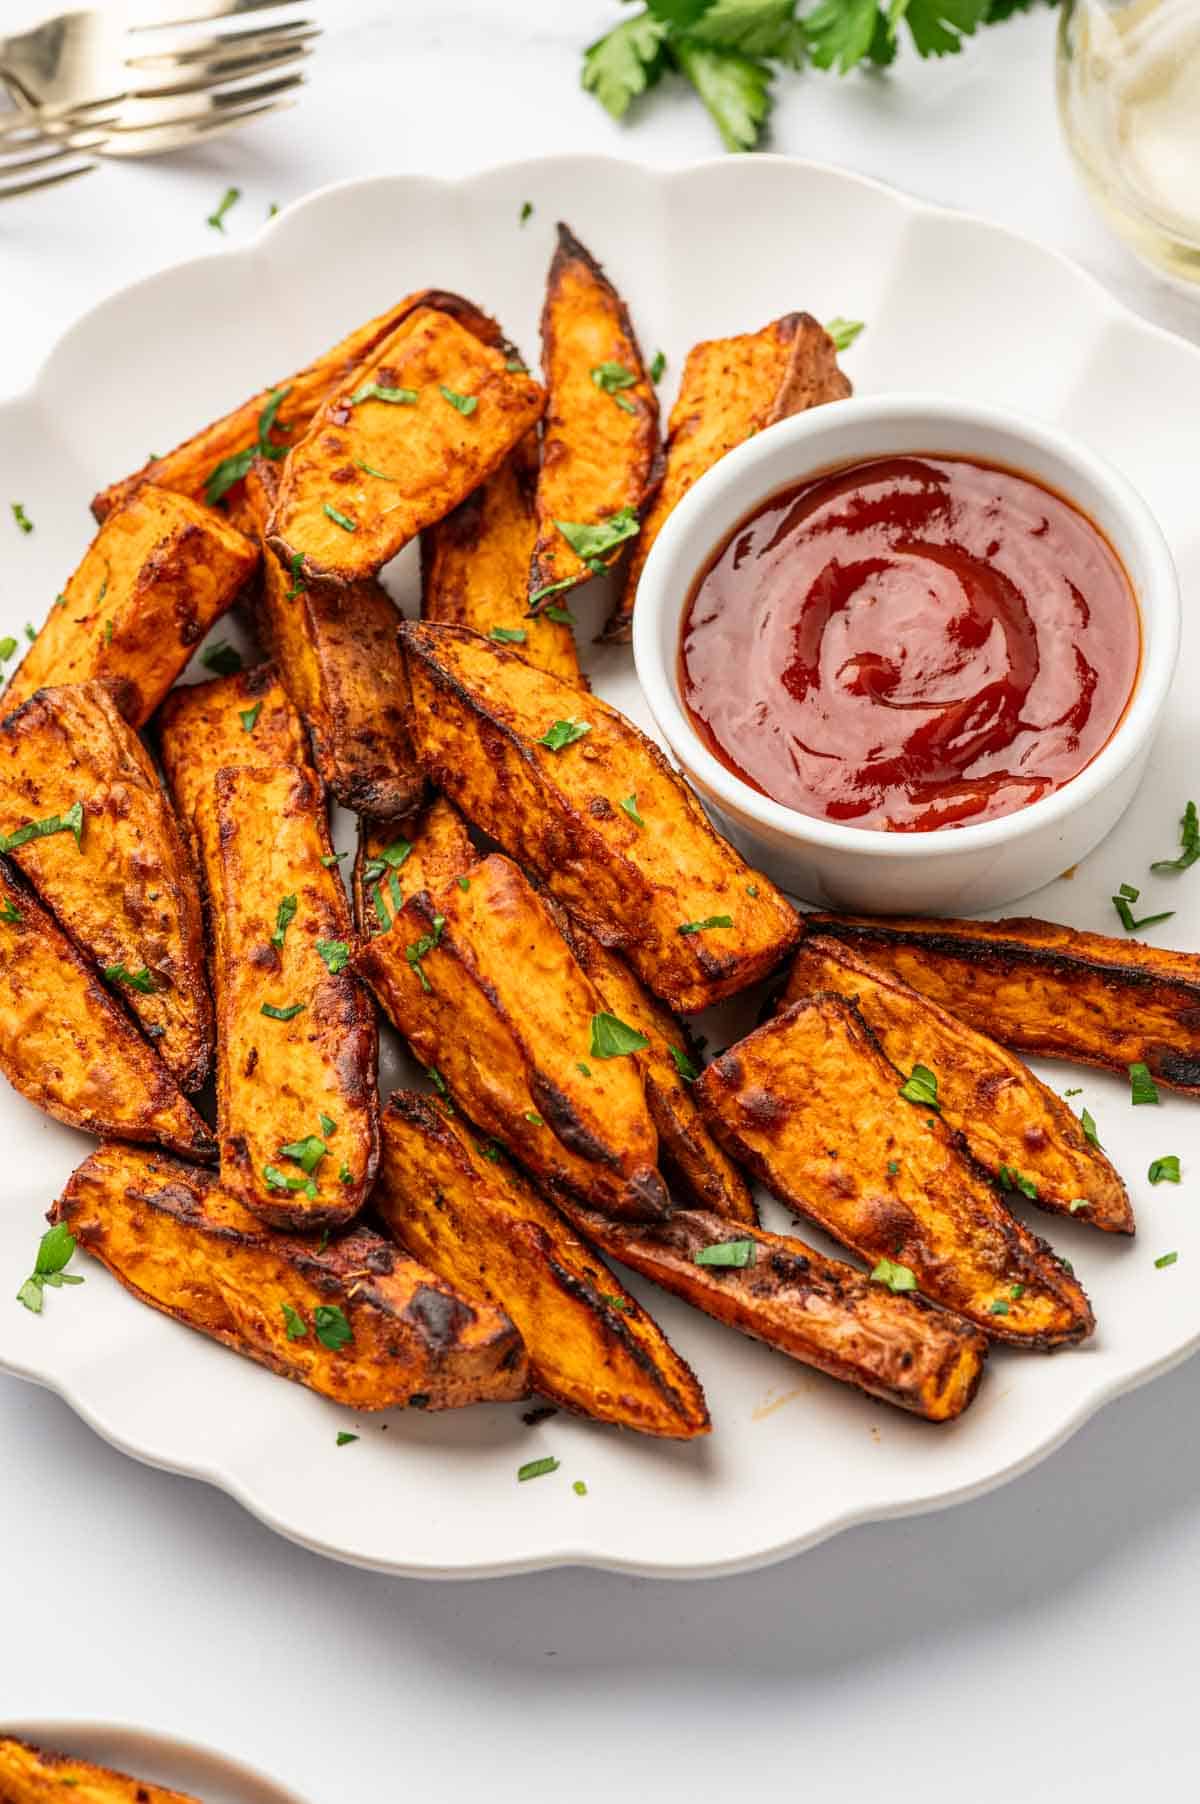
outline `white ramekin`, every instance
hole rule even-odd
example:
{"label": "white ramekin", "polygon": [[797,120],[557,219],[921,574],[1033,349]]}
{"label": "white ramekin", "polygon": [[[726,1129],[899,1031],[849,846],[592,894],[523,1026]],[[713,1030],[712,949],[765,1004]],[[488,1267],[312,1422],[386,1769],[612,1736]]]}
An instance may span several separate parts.
{"label": "white ramekin", "polygon": [[[749,860],[790,893],[814,903],[867,913],[951,913],[980,911],[1032,892],[1080,860],[1110,831],[1134,796],[1159,724],[1176,664],[1180,637],[1180,596],[1174,564],[1160,528],[1139,494],[1114,467],[1057,427],[1010,412],[935,395],[898,393],[832,403],[776,424],[731,452],[700,479],[667,519],[642,572],[634,616],[633,647],[638,677],[659,729],[719,828]],[[742,781],[714,756],[693,728],[681,700],[678,670],[681,617],[694,580],[731,531],[773,493],[840,464],[898,453],[957,454],[1008,466],[1044,482],[1079,507],[1110,539],[1131,578],[1141,611],[1142,661],[1132,699],[1113,737],[1082,772],[1060,789],[1012,814],[964,827],[894,833],[852,827],[795,812]]]}

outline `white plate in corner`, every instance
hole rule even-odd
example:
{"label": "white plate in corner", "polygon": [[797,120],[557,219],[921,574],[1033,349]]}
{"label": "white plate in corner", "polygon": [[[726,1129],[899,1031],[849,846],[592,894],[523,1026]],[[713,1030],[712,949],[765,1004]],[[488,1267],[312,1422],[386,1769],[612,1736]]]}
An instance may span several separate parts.
{"label": "white plate in corner", "polygon": [[0,1736],[14,1736],[41,1749],[104,1766],[141,1781],[171,1788],[195,1796],[198,1804],[307,1804],[300,1795],[222,1754],[192,1744],[132,1726],[73,1720],[12,1723],[0,1722]]}
{"label": "white plate in corner", "polygon": [[[245,249],[230,248],[164,272],[109,299],[69,331],[27,392],[0,405],[0,500],[22,498],[36,532],[0,531],[0,636],[38,619],[89,541],[91,493],[311,356],[403,293],[427,283],[461,290],[488,308],[531,357],[555,218],[565,218],[607,266],[628,300],[646,353],[666,350],[668,404],[685,351],[698,338],[751,329],[794,307],[868,322],[845,362],[860,392],[927,386],[1040,414],[1077,432],[1124,469],[1159,514],[1188,592],[1200,598],[1200,514],[1195,487],[1200,352],[1128,313],[1080,269],[1000,228],[926,207],[865,179],[781,157],[729,158],[671,173],[589,156],[513,164],[456,183],[402,176],[338,185],[288,209]],[[99,1267],[77,1258],[86,1286],[48,1293],[39,1319],[0,1297],[0,1366],[56,1390],[107,1439],[139,1459],[222,1486],[271,1527],[313,1549],[366,1567],[429,1577],[491,1576],[570,1562],[660,1577],[723,1574],[781,1558],[853,1523],[941,1507],[993,1487],[1044,1457],[1103,1404],[1186,1357],[1200,1340],[1200,1108],[1176,1097],[1132,1111],[1126,1084],[1101,1074],[1040,1065],[1056,1090],[1078,1086],[1134,1196],[1140,1235],[1120,1245],[1076,1223],[1028,1216],[1078,1268],[1101,1324],[1091,1345],[1051,1357],[998,1352],[976,1403],[961,1422],[941,1429],[901,1416],[730,1332],[638,1281],[633,1282],[705,1383],[715,1424],[710,1439],[687,1446],[648,1442],[561,1415],[530,1429],[520,1407],[356,1418],[134,1303]],[[1149,860],[1173,855],[1183,802],[1200,791],[1200,630],[1186,611],[1181,674],[1145,786],[1117,831],[1075,874],[1029,901],[1028,911],[1107,932],[1117,927],[1109,899],[1120,882],[1143,884],[1143,902],[1179,911],[1155,941],[1200,950],[1200,874],[1151,879]],[[30,1268],[45,1209],[89,1144],[0,1088],[0,1142],[7,1148],[0,1215],[0,1272],[12,1292]],[[584,648],[596,689],[649,728],[627,648]],[[1147,1165],[1165,1152],[1182,1157],[1184,1183],[1149,1186]],[[542,1453],[561,1459],[555,1474],[518,1486],[516,1467]],[[404,557],[388,576],[394,594],[412,608],[415,560]],[[603,618],[599,592],[573,604],[586,623]],[[334,1436],[347,1427],[361,1439],[339,1450]]]}

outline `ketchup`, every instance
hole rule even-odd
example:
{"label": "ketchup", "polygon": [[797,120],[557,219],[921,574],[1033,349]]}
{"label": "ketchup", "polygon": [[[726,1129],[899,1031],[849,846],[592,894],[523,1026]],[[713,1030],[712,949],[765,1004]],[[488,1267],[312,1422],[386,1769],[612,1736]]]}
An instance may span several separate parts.
{"label": "ketchup", "polygon": [[873,829],[912,831],[951,827],[1011,813],[1062,786],[1080,773],[1108,741],[1128,704],[1140,662],[1140,620],[1131,581],[1098,527],[1063,498],[1016,471],[951,456],[904,455],[846,466],[773,496],[734,530],[700,577],[685,609],[680,646],[681,689],[702,740],[729,769],[775,800],[802,813]]}

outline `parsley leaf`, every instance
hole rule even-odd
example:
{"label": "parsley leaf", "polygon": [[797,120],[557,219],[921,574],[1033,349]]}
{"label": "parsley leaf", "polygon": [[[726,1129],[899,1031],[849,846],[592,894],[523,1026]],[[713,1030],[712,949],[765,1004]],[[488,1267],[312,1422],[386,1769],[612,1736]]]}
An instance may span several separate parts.
{"label": "parsley leaf", "polygon": [[896,1295],[917,1290],[917,1280],[912,1270],[904,1265],[882,1257],[870,1273],[871,1281],[883,1284]]}
{"label": "parsley leaf", "polygon": [[1080,1119],[1082,1130],[1086,1139],[1093,1145],[1099,1149],[1100,1145],[1095,1121],[1089,1110],[1085,1107],[1082,1111]]}
{"label": "parsley leaf", "polygon": [[337,1351],[353,1340],[352,1329],[342,1309],[336,1305],[321,1305],[314,1310],[313,1321],[318,1340],[331,1351]]}
{"label": "parsley leaf", "polygon": [[621,119],[634,99],[658,82],[667,66],[665,43],[668,27],[664,21],[643,12],[618,25],[586,48],[583,58],[582,87],[596,97],[614,119]]}
{"label": "parsley leaf", "polygon": [[1130,904],[1139,900],[1140,891],[1136,888],[1124,883],[1119,886],[1118,894],[1111,898],[1126,933],[1133,933],[1162,922],[1172,917],[1174,910],[1164,912],[1136,919],[1132,915]]}
{"label": "parsley leaf", "polygon": [[18,648],[18,641],[13,636],[6,636],[0,639],[0,663],[5,662]]}
{"label": "parsley leaf", "polygon": [[247,710],[239,712],[239,717],[243,730],[248,734],[253,734],[263,705],[261,699]]}
{"label": "parsley leaf", "polygon": [[439,384],[439,390],[443,397],[457,412],[466,417],[471,416],[476,410],[478,403],[478,397],[473,395],[465,395],[455,391],[444,384]]}
{"label": "parsley leaf", "polygon": [[328,503],[323,503],[323,513],[343,530],[349,533],[355,533],[358,529],[357,521],[333,507]]}
{"label": "parsley leaf", "polygon": [[590,1052],[593,1057],[607,1059],[632,1054],[648,1047],[650,1043],[646,1035],[622,1022],[618,1017],[606,1012],[600,1012],[592,1016],[591,1025]]}
{"label": "parsley leaf", "polygon": [[224,222],[225,217],[234,204],[241,198],[241,192],[239,188],[230,185],[225,191],[213,213],[207,216],[206,223],[212,228],[224,233],[225,229]]}
{"label": "parsley leaf", "polygon": [[401,387],[391,387],[372,382],[368,382],[356,389],[350,397],[350,405],[357,406],[368,400],[373,399],[395,405],[415,405],[419,398],[419,390]]}
{"label": "parsley leaf", "polygon": [[757,1244],[751,1237],[713,1244],[700,1249],[693,1255],[693,1264],[725,1268],[743,1268],[754,1265],[756,1258]]}
{"label": "parsley leaf", "polygon": [[310,1176],[328,1152],[328,1147],[323,1139],[315,1135],[308,1135],[302,1140],[279,1147],[279,1156],[300,1165],[306,1176]]}
{"label": "parsley leaf", "polygon": [[489,638],[498,643],[525,644],[528,637],[527,630],[507,628],[497,626],[490,629]]}
{"label": "parsley leaf", "polygon": [[902,16],[907,25],[915,47],[922,57],[959,53],[962,47],[962,38],[973,34],[979,24],[986,21],[990,0],[894,0],[888,16],[894,30]]}
{"label": "parsley leaf", "polygon": [[1189,800],[1180,821],[1180,843],[1182,851],[1175,859],[1154,861],[1150,866],[1152,873],[1180,872],[1189,868],[1200,856],[1200,819],[1195,802]]}
{"label": "parsley leaf", "polygon": [[770,71],[764,63],[740,53],[712,48],[694,41],[685,40],[675,45],[675,54],[682,72],[692,84],[716,125],[725,148],[733,152],[753,149],[770,107]]}
{"label": "parsley leaf", "polygon": [[844,75],[868,54],[876,28],[879,0],[822,0],[820,4],[804,18],[804,31],[811,61],[821,69],[837,68]]}
{"label": "parsley leaf", "polygon": [[627,505],[604,520],[594,524],[572,522],[555,519],[554,523],[577,556],[585,560],[601,558],[638,533],[640,526],[636,509]]}
{"label": "parsley leaf", "polygon": [[54,815],[37,822],[27,824],[6,835],[0,833],[0,853],[5,853],[18,849],[32,840],[46,837],[64,831],[70,831],[75,838],[77,849],[81,849],[83,822],[83,812],[82,803],[77,801],[62,816]]}
{"label": "parsley leaf", "polygon": [[1179,1255],[1175,1250],[1164,1254],[1155,1259],[1154,1263],[1155,1269],[1162,1269],[1170,1266],[1177,1262]]}
{"label": "parsley leaf", "polygon": [[1031,1200],[1038,1201],[1038,1188],[1033,1179],[1006,1164],[1001,1164],[998,1173],[998,1181],[1002,1189],[1009,1191],[1019,1191]]}
{"label": "parsley leaf", "polygon": [[937,1097],[938,1081],[936,1074],[924,1065],[915,1064],[911,1075],[898,1092],[901,1098],[918,1105],[940,1112],[940,1104]]}
{"label": "parsley leaf", "polygon": [[739,51],[749,57],[768,58],[794,68],[802,67],[806,53],[806,39],[803,25],[795,18],[795,0],[712,0],[701,16],[688,30],[688,35],[697,42],[722,49]]}
{"label": "parsley leaf", "polygon": [[1160,1101],[1159,1092],[1144,1062],[1134,1062],[1129,1065],[1128,1070],[1131,1087],[1131,1105],[1156,1104]]}
{"label": "parsley leaf", "polygon": [[825,323],[825,330],[834,343],[838,353],[849,349],[865,328],[865,322],[849,320],[841,316],[836,316]]}
{"label": "parsley leaf", "polygon": [[144,965],[140,971],[132,971],[123,963],[115,963],[104,967],[103,974],[106,981],[120,983],[129,988],[144,994],[152,994],[156,988],[152,975]]}
{"label": "parsley leaf", "polygon": [[282,1008],[269,1003],[262,1003],[260,1010],[261,1014],[270,1018],[282,1021],[290,1021],[303,1011],[306,1005],[302,1002]]}
{"label": "parsley leaf", "polygon": [[559,1469],[560,1462],[556,1457],[547,1456],[526,1463],[519,1467],[517,1474],[517,1482],[525,1482],[538,1477],[549,1474]]}
{"label": "parsley leaf", "polygon": [[1178,1184],[1181,1180],[1180,1161],[1178,1155],[1166,1155],[1153,1160],[1148,1169],[1148,1177],[1151,1184],[1156,1185],[1165,1180]]}
{"label": "parsley leaf", "polygon": [[530,201],[526,200],[521,207],[519,217],[519,224],[523,226],[534,213],[534,206]]}
{"label": "parsley leaf", "polygon": [[699,1077],[700,1073],[697,1067],[686,1051],[672,1044],[668,1044],[668,1050],[679,1076],[687,1083],[692,1083]]}
{"label": "parsley leaf", "polygon": [[296,914],[298,906],[298,897],[294,894],[283,897],[278,905],[275,928],[271,936],[271,945],[280,950],[283,949],[287,929]]}
{"label": "parsley leaf", "polygon": [[677,932],[682,936],[692,935],[700,932],[718,928],[732,928],[733,920],[731,915],[712,915],[702,920],[692,921],[682,924],[677,928]]}
{"label": "parsley leaf", "polygon": [[659,384],[667,367],[667,360],[664,352],[660,349],[655,352],[647,373],[652,383]]}
{"label": "parsley leaf", "polygon": [[635,386],[637,379],[636,373],[620,363],[613,361],[606,361],[591,368],[590,375],[592,382],[604,392],[619,398],[618,391]]}
{"label": "parsley leaf", "polygon": [[339,1431],[336,1436],[336,1446],[340,1448],[344,1446],[358,1441],[360,1437],[356,1434],[345,1431]]}
{"label": "parsley leaf", "polygon": [[82,1277],[66,1273],[65,1269],[74,1254],[77,1243],[65,1223],[58,1223],[47,1231],[40,1240],[33,1273],[24,1281],[15,1297],[30,1313],[42,1313],[45,1287],[60,1288],[66,1285],[77,1285],[84,1282]]}
{"label": "parsley leaf", "polygon": [[287,1340],[292,1341],[305,1338],[308,1332],[308,1327],[302,1316],[290,1304],[282,1303],[281,1307],[285,1322]]}
{"label": "parsley leaf", "polygon": [[619,806],[639,828],[644,828],[645,823],[637,808],[637,796],[636,791],[619,801]]}
{"label": "parsley leaf", "polygon": [[590,723],[584,722],[559,720],[554,722],[537,742],[553,752],[559,752],[565,747],[579,740],[592,730]]}
{"label": "parsley leaf", "polygon": [[347,942],[338,940],[317,940],[316,949],[331,975],[336,975],[345,970],[350,957],[350,949]]}
{"label": "parsley leaf", "polygon": [[19,923],[23,918],[21,912],[7,896],[0,905],[0,920],[10,923]]}
{"label": "parsley leaf", "polygon": [[28,535],[34,531],[34,525],[27,515],[23,504],[14,501],[10,507],[17,526],[22,533]]}

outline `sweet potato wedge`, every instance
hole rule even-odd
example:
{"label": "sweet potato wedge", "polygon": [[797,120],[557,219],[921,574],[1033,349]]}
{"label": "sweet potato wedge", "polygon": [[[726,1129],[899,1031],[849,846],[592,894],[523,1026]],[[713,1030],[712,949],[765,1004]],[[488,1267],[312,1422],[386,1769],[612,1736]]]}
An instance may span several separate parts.
{"label": "sweet potato wedge", "polygon": [[659,1138],[659,1164],[671,1185],[683,1191],[690,1205],[744,1223],[756,1224],[758,1217],[750,1191],[741,1173],[714,1139],[692,1097],[691,1087],[699,1073],[698,1053],[687,1028],[654,999],[620,957],[606,950],[594,936],[573,922],[564,910],[557,909],[559,924],[574,954],[601,996],[606,1009],[640,1033],[649,1043],[633,1055],[641,1069],[647,1104]]}
{"label": "sweet potato wedge", "polygon": [[669,1198],[656,1167],[657,1137],[648,1112],[640,1072],[628,1056],[596,1056],[592,1049],[593,1021],[603,1010],[601,999],[572,956],[550,912],[514,864],[497,854],[473,864],[462,879],[435,895],[422,889],[398,908],[389,931],[369,939],[355,957],[355,968],[370,984],[389,1018],[477,1125],[509,1148],[532,1174],[562,1183],[603,1212],[643,1219],[669,1212]]}
{"label": "sweet potato wedge", "polygon": [[536,437],[531,433],[485,483],[441,521],[421,534],[422,618],[435,623],[458,625],[506,643],[528,662],[570,683],[583,684],[571,621],[565,607],[530,615],[527,602],[530,562],[536,537],[534,497],[538,465]]}
{"label": "sweet potato wedge", "polygon": [[[149,460],[141,469],[103,489],[93,500],[92,511],[98,522],[148,482],[199,501],[211,493],[210,480],[217,466],[229,458],[246,457],[265,440],[278,452],[306,430],[319,406],[419,307],[432,307],[450,314],[485,343],[508,350],[498,325],[463,297],[441,290],[421,289],[405,297],[393,307],[357,328],[312,363],[272,388],[262,390],[163,457]],[[235,516],[240,512],[241,481],[227,489],[225,498]],[[264,414],[278,396],[277,412],[264,431]]]}
{"label": "sweet potato wedge", "polygon": [[1134,1215],[1123,1181],[1100,1149],[1088,1139],[1076,1115],[1015,1056],[836,940],[816,935],[804,939],[789,974],[784,1006],[814,992],[831,991],[853,1000],[889,1061],[906,1075],[919,1063],[936,1074],[938,1107],[945,1123],[963,1137],[974,1160],[1009,1189],[1018,1189],[1045,1210],[1077,1217],[1111,1233],[1133,1234]]}
{"label": "sweet potato wedge", "polygon": [[410,731],[411,698],[396,635],[401,616],[385,590],[373,577],[347,586],[293,579],[265,544],[265,527],[277,492],[277,470],[261,459],[254,462],[245,480],[246,504],[263,547],[262,576],[253,613],[258,640],[275,659],[282,680],[310,730],[315,763],[328,788],[343,806],[361,815],[387,819],[410,811],[420,800],[424,780],[414,763]]}
{"label": "sweet potato wedge", "polygon": [[[975,1396],[989,1345],[983,1335],[962,1320],[934,1308],[921,1298],[896,1295],[846,1263],[828,1258],[801,1241],[702,1210],[678,1210],[666,1224],[613,1223],[567,1201],[562,1205],[582,1234],[615,1259],[727,1325],[829,1375],[933,1422],[959,1416]],[[749,1240],[755,1244],[751,1261],[743,1267],[699,1265],[695,1256],[711,1246]]]}
{"label": "sweet potato wedge", "polygon": [[287,456],[268,537],[284,564],[308,580],[352,583],[373,575],[422,529],[443,517],[493,472],[541,416],[545,396],[538,382],[444,313],[425,307],[414,312],[318,410],[307,432]]}
{"label": "sweet potato wedge", "polygon": [[663,480],[648,509],[623,577],[620,598],[603,636],[613,640],[628,640],[638,582],[649,552],[667,516],[701,475],[734,447],[779,420],[821,404],[850,396],[851,384],[838,367],[836,347],[822,326],[807,313],[790,313],[754,333],[702,342],[692,348],[684,365],[679,392],[670,416]]}
{"label": "sweet potato wedge", "polygon": [[171,690],[157,714],[158,753],[178,819],[198,861],[199,847],[195,826],[197,803],[209,792],[219,769],[249,763],[260,765],[287,764],[309,767],[309,743],[304,726],[271,662],[228,676]]}
{"label": "sweet potato wedge", "polygon": [[355,1228],[327,1243],[269,1231],[206,1171],[108,1143],[77,1168],[52,1214],[98,1259],[139,1299],[266,1367],[352,1409],[379,1410],[401,1405],[442,1410],[481,1401],[506,1401],[525,1395],[529,1378],[521,1339],[508,1317],[485,1299],[467,1300],[425,1267],[370,1230]]}
{"label": "sweet potato wedge", "polygon": [[556,1404],[602,1421],[654,1435],[688,1440],[709,1431],[710,1422],[700,1383],[654,1322],[549,1202],[490,1143],[481,1144],[460,1115],[435,1098],[397,1091],[383,1111],[381,1169],[372,1204],[397,1242],[465,1296],[489,1300],[513,1319],[526,1344],[532,1387]]}
{"label": "sweet potato wedge", "polygon": [[794,909],[765,877],[757,874],[715,833],[694,797],[653,742],[611,706],[537,670],[506,649],[460,629],[408,622],[401,629],[414,695],[414,740],[427,772],[474,824],[490,834],[610,950],[621,951],[649,989],[677,1012],[693,1012],[735,993],[768,973],[794,944],[800,930]]}
{"label": "sweet potato wedge", "polygon": [[194,650],[248,580],[258,560],[257,548],[212,510],[148,486],[106,520],[60,597],[52,604],[43,627],[0,698],[0,711],[9,712],[42,687],[81,683],[96,678],[112,681],[120,710],[133,727],[143,726],[188,662]]}
{"label": "sweet potato wedge", "polygon": [[192,1158],[215,1158],[216,1145],[208,1129],[180,1092],[161,1060],[142,1038],[76,948],[28,890],[17,882],[10,865],[0,858],[0,1071],[27,1100],[60,1122],[98,1135],[159,1144]]}
{"label": "sweet potato wedge", "polygon": [[197,872],[142,741],[119,713],[107,684],[93,682],[38,692],[0,723],[0,832],[9,835],[65,817],[79,804],[79,833],[61,829],[12,848],[14,861],[74,941],[92,960],[141,1025],[182,1090],[200,1089],[208,1073],[213,1047],[213,1019],[206,978]]}
{"label": "sweet potato wedge", "polygon": [[557,247],[549,269],[542,318],[543,374],[548,392],[541,464],[536,493],[537,536],[529,574],[530,606],[561,602],[564,592],[618,561],[623,541],[591,558],[571,545],[568,533],[572,526],[597,527],[618,515],[640,513],[662,474],[658,403],[625,304],[602,268],[565,225],[559,223]]}
{"label": "sweet potato wedge", "polygon": [[899,1093],[904,1079],[888,1061],[853,1004],[827,992],[798,1001],[710,1063],[694,1090],[717,1137],[784,1203],[808,1216],[865,1260],[901,1267],[927,1297],[964,1316],[993,1338],[1041,1350],[1086,1338],[1095,1324],[1082,1287],[1045,1245],[1008,1211],[990,1183],[961,1150],[961,1139],[927,1106],[905,1100]]}
{"label": "sweet potato wedge", "polygon": [[337,870],[322,863],[332,853],[319,784],[311,774],[294,766],[223,769],[199,808],[198,825],[209,898],[218,1047],[217,1103],[223,1184],[261,1219],[276,1227],[324,1228],[344,1224],[358,1212],[374,1181],[378,1161],[377,1032],[371,1001],[348,967],[353,939],[348,902]]}
{"label": "sweet potato wedge", "polygon": [[61,1804],[67,1792],[75,1804],[198,1804],[198,1799],[61,1753],[49,1752],[11,1736],[0,1736],[0,1800],[7,1804]]}
{"label": "sweet potato wedge", "polygon": [[1020,916],[991,922],[957,919],[865,918],[814,914],[805,917],[805,926],[855,949],[876,968],[888,971],[971,1026],[1020,1051],[1125,1073],[1131,1063],[1144,1062],[1158,1084],[1200,1096],[1200,957]]}
{"label": "sweet potato wedge", "polygon": [[403,904],[403,897],[427,890],[436,895],[469,870],[478,857],[459,813],[443,796],[434,796],[416,816],[393,822],[361,821],[352,884],[356,923],[364,938],[391,930],[393,916]]}

